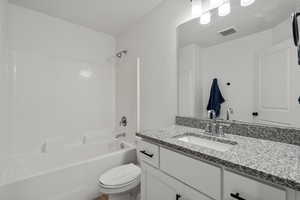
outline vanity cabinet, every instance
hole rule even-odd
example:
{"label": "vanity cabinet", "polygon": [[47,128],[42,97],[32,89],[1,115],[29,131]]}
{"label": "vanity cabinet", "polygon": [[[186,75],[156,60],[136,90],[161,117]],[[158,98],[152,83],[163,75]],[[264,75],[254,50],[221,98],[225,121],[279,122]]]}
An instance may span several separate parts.
{"label": "vanity cabinet", "polygon": [[[216,166],[190,157],[185,155],[141,140],[138,144],[138,150],[142,168],[142,186],[141,190],[142,196],[142,200],[300,200],[300,193],[293,190],[278,186],[271,185],[227,170],[220,166]],[[152,155],[150,158],[148,154]]]}

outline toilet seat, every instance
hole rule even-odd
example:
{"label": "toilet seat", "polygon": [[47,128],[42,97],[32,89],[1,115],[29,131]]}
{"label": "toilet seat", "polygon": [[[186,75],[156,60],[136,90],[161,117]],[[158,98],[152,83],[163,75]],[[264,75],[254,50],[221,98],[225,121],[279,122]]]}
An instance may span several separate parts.
{"label": "toilet seat", "polygon": [[140,181],[141,169],[137,166],[133,164],[126,164],[109,170],[103,174],[101,176],[98,181],[99,183],[100,189],[102,193],[109,194],[122,193],[130,190],[134,188],[139,185]]}

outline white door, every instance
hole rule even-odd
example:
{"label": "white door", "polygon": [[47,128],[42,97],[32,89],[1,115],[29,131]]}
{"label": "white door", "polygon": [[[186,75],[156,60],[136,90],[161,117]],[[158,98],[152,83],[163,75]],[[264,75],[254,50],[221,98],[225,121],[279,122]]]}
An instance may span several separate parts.
{"label": "white door", "polygon": [[299,82],[300,66],[297,65],[296,51],[291,41],[287,41],[276,45],[262,53],[259,57],[258,68],[258,74],[257,89],[258,93],[256,101],[256,111],[258,112],[258,116],[253,118],[255,122],[279,125],[284,126],[300,126],[299,119],[300,114],[298,98],[300,95],[300,86]]}

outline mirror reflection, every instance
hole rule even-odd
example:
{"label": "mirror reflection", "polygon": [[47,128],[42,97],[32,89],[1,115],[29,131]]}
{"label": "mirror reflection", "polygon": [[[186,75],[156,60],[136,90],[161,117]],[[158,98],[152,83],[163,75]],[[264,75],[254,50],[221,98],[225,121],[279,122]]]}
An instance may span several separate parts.
{"label": "mirror reflection", "polygon": [[300,8],[300,2],[296,0],[260,0],[242,1],[238,0],[224,1],[220,4],[215,0],[213,5],[209,0],[193,0],[192,5],[193,19],[177,27],[178,39],[178,109],[178,116],[184,116],[202,118],[212,118],[243,121],[253,123],[260,123],[284,126],[300,127],[300,66],[298,65],[297,42],[293,36],[293,21],[291,16]]}

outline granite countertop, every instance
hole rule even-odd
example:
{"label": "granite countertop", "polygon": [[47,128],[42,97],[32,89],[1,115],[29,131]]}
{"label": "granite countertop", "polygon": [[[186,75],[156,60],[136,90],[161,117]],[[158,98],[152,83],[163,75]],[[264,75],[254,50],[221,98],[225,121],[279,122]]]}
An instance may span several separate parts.
{"label": "granite countertop", "polygon": [[230,140],[238,143],[237,145],[233,145],[228,151],[222,152],[196,145],[194,145],[178,140],[173,137],[187,133],[191,133],[202,136],[205,135],[203,130],[199,129],[175,125],[168,128],[153,130],[149,130],[136,135],[148,140],[153,143],[184,153],[192,157],[225,167],[232,170],[264,180],[268,182],[287,187],[295,190],[300,191],[300,146],[260,139],[235,135],[227,134],[224,139]]}

